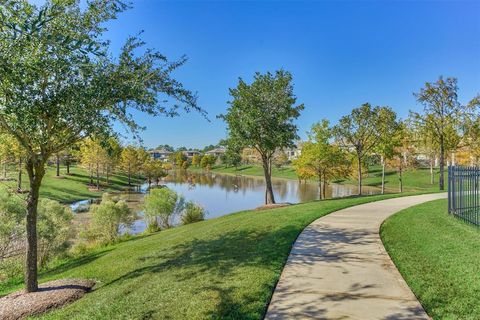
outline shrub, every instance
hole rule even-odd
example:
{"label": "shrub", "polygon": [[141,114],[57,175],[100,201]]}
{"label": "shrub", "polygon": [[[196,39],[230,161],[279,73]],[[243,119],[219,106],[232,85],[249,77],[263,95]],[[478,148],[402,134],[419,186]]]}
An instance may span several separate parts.
{"label": "shrub", "polygon": [[122,225],[127,228],[134,222],[134,216],[125,201],[121,200],[118,200],[118,197],[105,193],[100,204],[91,206],[91,221],[87,232],[82,235],[90,241],[95,241],[103,244],[107,244],[115,242],[119,239],[119,230]]}
{"label": "shrub", "polygon": [[181,217],[181,223],[184,225],[196,222],[203,221],[205,218],[206,213],[204,209],[204,208],[199,205],[192,202],[187,202],[184,210]]}
{"label": "shrub", "polygon": [[40,266],[43,266],[54,257],[65,253],[69,246],[70,228],[73,215],[70,209],[53,200],[45,199],[40,199],[38,207],[38,214],[37,231],[39,240],[38,243],[38,259]]}
{"label": "shrub", "polygon": [[[24,201],[22,199],[5,188],[0,188],[0,278],[10,278],[21,275],[22,271],[23,256],[25,248],[25,214],[26,210]],[[38,261],[40,266],[44,266],[54,258],[65,253],[69,245],[70,229],[71,221],[73,217],[72,211],[55,201],[46,199],[40,199],[38,207],[37,234],[38,232]]]}
{"label": "shrub", "polygon": [[185,202],[183,197],[178,195],[175,191],[167,188],[163,188],[159,189],[153,189],[149,195],[145,196],[144,203],[144,215],[149,231],[155,231],[159,229],[165,229],[173,226],[174,218],[181,212],[182,212],[185,206]]}

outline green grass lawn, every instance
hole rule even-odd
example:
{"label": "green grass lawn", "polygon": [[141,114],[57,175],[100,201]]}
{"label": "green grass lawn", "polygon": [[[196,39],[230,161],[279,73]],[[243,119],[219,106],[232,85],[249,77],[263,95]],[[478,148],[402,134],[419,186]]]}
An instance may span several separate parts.
{"label": "green grass lawn", "polygon": [[[439,191],[438,184],[439,174],[438,169],[435,173],[435,182],[432,186],[430,182],[430,170],[425,168],[419,169],[409,169],[403,173],[403,179],[404,191],[434,192]],[[242,165],[237,168],[233,167],[226,167],[222,165],[217,165],[212,168],[213,172],[228,174],[234,174],[256,176],[263,176],[263,169],[257,165]],[[363,182],[364,186],[381,187],[381,166],[372,166],[369,170],[368,176],[364,178]],[[386,171],[385,180],[387,191],[392,192],[398,192],[399,188],[399,181],[397,172],[388,168]],[[272,176],[276,178],[293,179],[298,179],[295,170],[291,167],[285,167],[280,169],[276,168],[272,168]],[[356,185],[358,181],[351,179],[334,181],[335,183]],[[190,167],[189,171],[201,172],[202,170],[197,167]]]}
{"label": "green grass lawn", "polygon": [[[92,278],[98,281],[97,289],[72,305],[45,315],[45,319],[203,319],[259,319],[263,316],[290,250],[298,234],[312,221],[331,212],[350,206],[392,197],[396,195],[377,196],[318,201],[265,211],[245,211],[133,239],[104,249],[68,263],[41,275],[41,281],[69,277]],[[0,287],[0,293],[5,294],[19,288],[21,284]]]}
{"label": "green grass lawn", "polygon": [[398,213],[386,220],[381,229],[381,236],[387,250],[403,276],[430,316],[436,319],[480,319],[480,228],[468,224],[447,214],[447,200],[439,200],[415,206]]}
{"label": "green grass lawn", "polygon": [[[432,192],[439,191],[438,181],[439,179],[439,170],[434,171],[435,176],[434,177],[435,183],[431,185],[430,169],[426,168],[420,168],[418,169],[410,169],[403,172],[403,186],[405,191],[409,191]],[[369,170],[368,176],[364,178],[363,182],[364,186],[381,187],[381,179],[382,173],[381,166],[372,166]],[[399,178],[398,173],[394,170],[387,169],[385,175],[385,185],[389,192],[398,192],[399,188]],[[356,180],[344,180],[336,182],[343,184],[357,184]],[[445,172],[445,182],[447,178],[447,172]]]}
{"label": "green grass lawn", "polygon": [[[88,185],[90,182],[90,177],[86,170],[82,168],[73,166],[70,170],[70,175],[66,175],[66,169],[61,166],[61,178],[55,177],[56,169],[52,166],[48,166],[40,191],[40,196],[52,199],[64,203],[68,203],[80,200],[92,198],[101,197],[103,192],[113,192],[125,190],[128,186],[128,177],[120,173],[115,174],[110,177],[110,183],[107,187],[105,179],[101,180],[102,187],[101,191],[89,190]],[[28,189],[28,177],[24,172],[22,182],[22,189]],[[16,180],[18,172],[11,170],[8,176]],[[16,181],[1,182],[16,188]],[[143,183],[142,179],[132,178],[132,183]]]}

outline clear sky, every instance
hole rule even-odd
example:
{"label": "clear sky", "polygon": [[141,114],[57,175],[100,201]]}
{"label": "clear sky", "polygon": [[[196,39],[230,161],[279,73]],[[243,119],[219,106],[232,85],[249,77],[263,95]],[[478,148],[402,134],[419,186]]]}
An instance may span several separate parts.
{"label": "clear sky", "polygon": [[186,54],[190,61],[174,74],[187,88],[198,92],[200,105],[209,112],[210,124],[197,114],[182,115],[178,118],[152,118],[136,113],[139,123],[148,128],[142,134],[145,146],[154,147],[160,144],[170,144],[175,146],[200,147],[216,143],[225,136],[225,125],[215,117],[227,109],[228,89],[235,86],[240,76],[249,82],[254,72],[274,71],[281,68],[292,72],[298,102],[306,105],[298,123],[302,139],[313,123],[326,117],[334,123],[353,108],[365,103],[391,106],[402,117],[407,117],[409,109],[419,109],[412,94],[427,81],[434,81],[441,75],[458,77],[461,101],[465,102],[480,92],[480,1],[422,1],[345,1],[239,2],[227,1],[205,2],[135,0],[131,10],[121,14],[118,20],[109,23],[107,36],[112,42],[112,51],[116,53],[127,36],[145,30],[142,36],[149,46],[157,49],[172,60]]}

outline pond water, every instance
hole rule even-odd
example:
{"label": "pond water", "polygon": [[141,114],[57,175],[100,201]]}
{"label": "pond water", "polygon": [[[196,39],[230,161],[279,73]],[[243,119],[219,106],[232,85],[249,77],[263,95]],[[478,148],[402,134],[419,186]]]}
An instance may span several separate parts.
{"label": "pond water", "polygon": [[[192,201],[204,207],[207,212],[206,218],[212,218],[239,211],[251,209],[261,206],[264,202],[265,184],[262,177],[240,176],[211,173],[196,173],[180,171],[171,173],[161,181],[161,184],[183,195],[187,200]],[[300,203],[319,199],[319,190],[318,185],[311,183],[300,183],[296,180],[278,179],[273,179],[273,186],[276,203]],[[327,198],[333,198],[344,197],[357,194],[357,186],[333,184],[327,186]],[[141,193],[131,193],[122,195],[132,209],[141,215],[141,205],[144,194],[148,192],[148,185],[141,186]],[[141,220],[137,220],[129,231],[134,234],[141,232],[145,229],[145,223]],[[381,191],[376,188],[363,187],[364,194],[377,194]],[[82,206],[86,201],[72,204],[72,209]]]}

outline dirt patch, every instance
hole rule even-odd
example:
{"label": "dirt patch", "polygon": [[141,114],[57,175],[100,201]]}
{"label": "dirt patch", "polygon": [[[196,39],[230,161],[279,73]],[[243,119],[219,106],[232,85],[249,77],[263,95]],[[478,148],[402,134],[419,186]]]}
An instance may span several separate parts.
{"label": "dirt patch", "polygon": [[291,205],[290,203],[277,203],[273,204],[269,204],[258,207],[254,210],[264,210],[273,209],[277,208],[284,207]]}
{"label": "dirt patch", "polygon": [[51,310],[65,306],[81,298],[87,292],[91,290],[95,283],[93,280],[75,279],[62,279],[45,283],[39,286],[39,291],[32,293],[26,293],[24,290],[13,293],[4,297],[0,298],[0,319],[5,320],[12,320],[23,319],[29,316],[41,314]]}

